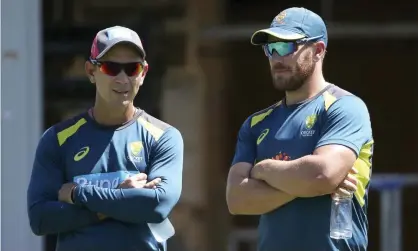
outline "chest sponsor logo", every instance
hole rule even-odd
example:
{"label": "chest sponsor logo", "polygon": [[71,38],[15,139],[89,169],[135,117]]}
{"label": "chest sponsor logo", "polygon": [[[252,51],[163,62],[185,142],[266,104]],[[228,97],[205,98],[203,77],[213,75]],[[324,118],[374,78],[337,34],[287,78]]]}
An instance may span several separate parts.
{"label": "chest sponsor logo", "polygon": [[118,187],[119,184],[129,177],[138,173],[139,172],[129,171],[116,171],[118,172],[102,173],[98,173],[75,176],[72,181],[80,185],[92,185],[103,188],[114,188]]}
{"label": "chest sponsor logo", "polygon": [[135,142],[131,142],[129,145],[129,149],[130,153],[128,157],[132,162],[141,162],[143,158],[141,155],[143,149],[143,145],[142,141],[137,141]]}
{"label": "chest sponsor logo", "polygon": [[283,152],[279,152],[279,153],[275,155],[272,159],[276,160],[287,161],[291,160],[291,158],[287,153]]}
{"label": "chest sponsor logo", "polygon": [[264,129],[266,130],[263,130],[261,134],[259,136],[257,140],[257,145],[258,145],[262,142],[269,132],[269,129]]}
{"label": "chest sponsor logo", "polygon": [[313,128],[317,120],[317,116],[316,114],[312,114],[314,115],[307,116],[305,120],[304,128],[301,132],[301,136],[304,137],[310,137],[314,135],[315,134],[315,130],[311,128]]}
{"label": "chest sponsor logo", "polygon": [[272,157],[259,159],[255,161],[255,164],[262,161],[263,160],[270,159],[284,161],[290,161],[292,159],[290,155],[284,152],[280,151],[280,152],[276,154]]}

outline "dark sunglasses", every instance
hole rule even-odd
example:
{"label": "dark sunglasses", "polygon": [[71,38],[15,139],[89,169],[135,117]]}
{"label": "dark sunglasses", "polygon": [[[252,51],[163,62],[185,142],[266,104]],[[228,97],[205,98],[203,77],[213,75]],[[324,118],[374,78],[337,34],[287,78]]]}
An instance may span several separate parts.
{"label": "dark sunglasses", "polygon": [[101,72],[110,76],[117,76],[121,71],[125,71],[126,75],[130,77],[139,75],[143,70],[144,66],[143,62],[120,63],[109,61],[99,61],[91,59],[90,58],[90,62],[94,65],[97,65],[99,68]]}
{"label": "dark sunglasses", "polygon": [[295,41],[283,42],[285,41],[270,43],[263,45],[263,49],[266,56],[270,58],[272,57],[274,52],[275,52],[280,56],[285,56],[289,55],[293,53],[298,50],[298,45],[310,42],[314,42],[319,39],[323,37],[322,35],[316,37],[308,38]]}

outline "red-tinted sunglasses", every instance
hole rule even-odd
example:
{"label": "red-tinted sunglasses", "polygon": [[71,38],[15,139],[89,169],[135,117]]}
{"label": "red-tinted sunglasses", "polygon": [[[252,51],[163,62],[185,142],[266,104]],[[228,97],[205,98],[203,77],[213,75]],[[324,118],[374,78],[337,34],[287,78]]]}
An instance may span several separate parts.
{"label": "red-tinted sunglasses", "polygon": [[139,75],[143,70],[145,65],[141,62],[121,63],[120,63],[109,61],[99,61],[90,59],[91,63],[98,66],[101,72],[110,76],[117,76],[122,70],[125,72],[127,76],[131,77]]}

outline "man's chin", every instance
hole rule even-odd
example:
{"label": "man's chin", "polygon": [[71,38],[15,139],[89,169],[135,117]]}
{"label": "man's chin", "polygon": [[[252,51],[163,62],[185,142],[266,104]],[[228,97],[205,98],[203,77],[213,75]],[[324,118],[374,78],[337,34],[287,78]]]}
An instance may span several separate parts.
{"label": "man's chin", "polygon": [[275,89],[279,91],[288,91],[291,86],[290,87],[288,83],[280,83],[274,82],[274,84],[273,84]]}
{"label": "man's chin", "polygon": [[131,99],[127,98],[125,99],[113,100],[107,103],[113,107],[125,107],[129,105],[133,102]]}
{"label": "man's chin", "polygon": [[289,84],[276,84],[275,82],[274,86],[276,90],[283,92],[290,92],[299,90],[302,86],[298,86]]}
{"label": "man's chin", "polygon": [[134,102],[131,100],[126,100],[122,102],[122,105],[127,106],[131,104],[132,103]]}

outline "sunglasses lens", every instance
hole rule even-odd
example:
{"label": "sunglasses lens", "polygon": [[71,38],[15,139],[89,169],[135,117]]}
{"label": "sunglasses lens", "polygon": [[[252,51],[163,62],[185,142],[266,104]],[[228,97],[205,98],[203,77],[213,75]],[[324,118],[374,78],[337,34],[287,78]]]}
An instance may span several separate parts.
{"label": "sunglasses lens", "polygon": [[122,69],[120,64],[115,63],[111,62],[101,62],[100,69],[103,73],[111,76],[115,76],[119,74]]}
{"label": "sunglasses lens", "polygon": [[127,75],[130,76],[135,76],[142,72],[142,65],[139,63],[127,63],[129,64],[125,64],[124,70]]}
{"label": "sunglasses lens", "polygon": [[142,64],[138,62],[128,63],[124,64],[112,62],[101,62],[100,65],[100,70],[104,73],[111,76],[116,76],[123,70],[129,77],[137,75],[142,72],[143,68]]}
{"label": "sunglasses lens", "polygon": [[286,56],[296,51],[296,44],[292,42],[275,42],[277,43],[272,43],[265,45],[264,44],[264,48],[265,54],[269,57],[271,57],[275,51],[279,56]]}

